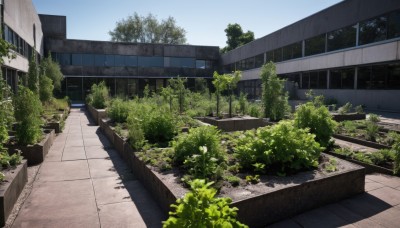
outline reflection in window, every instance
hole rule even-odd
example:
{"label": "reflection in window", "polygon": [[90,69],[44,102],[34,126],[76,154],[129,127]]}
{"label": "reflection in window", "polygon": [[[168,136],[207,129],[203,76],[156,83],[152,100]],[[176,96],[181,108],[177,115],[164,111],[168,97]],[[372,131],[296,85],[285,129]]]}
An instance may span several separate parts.
{"label": "reflection in window", "polygon": [[308,56],[323,53],[325,52],[325,40],[326,36],[325,34],[321,34],[321,35],[305,40],[305,56]]}
{"label": "reflection in window", "polygon": [[345,28],[344,28],[336,30],[337,31],[329,32],[327,35],[327,47],[328,51],[332,51],[347,48],[352,47],[356,45],[356,26],[350,26]]}
{"label": "reflection in window", "polygon": [[81,66],[82,64],[82,58],[81,54],[72,54],[71,57],[72,61],[72,65],[77,66]]}
{"label": "reflection in window", "polygon": [[125,65],[125,63],[124,59],[125,61],[125,56],[120,55],[116,55],[114,56],[115,66],[120,67],[126,66]]}
{"label": "reflection in window", "polygon": [[284,60],[288,60],[302,57],[302,42],[298,42],[284,47],[282,49],[283,54],[282,59]]}
{"label": "reflection in window", "polygon": [[272,51],[270,51],[266,53],[266,61],[267,63],[271,61],[274,62],[274,52]]}
{"label": "reflection in window", "polygon": [[282,60],[282,48],[277,48],[279,49],[274,50],[274,62],[281,62]]}
{"label": "reflection in window", "polygon": [[138,57],[136,56],[124,56],[125,61],[125,65],[128,66],[134,67],[138,66]]}
{"label": "reflection in window", "polygon": [[114,57],[114,55],[106,55],[105,58],[105,66],[115,66]]}
{"label": "reflection in window", "polygon": [[95,62],[95,66],[99,66],[100,67],[104,66],[105,62],[105,56],[100,54],[97,54],[93,57],[95,57],[95,61],[93,62]]}
{"label": "reflection in window", "polygon": [[57,59],[60,65],[71,65],[71,54],[65,53],[60,53],[58,54],[57,55]]}
{"label": "reflection in window", "polygon": [[303,73],[302,76],[302,81],[301,88],[304,89],[309,89],[310,87],[309,88],[310,82],[310,73]]}
{"label": "reflection in window", "polygon": [[354,68],[350,68],[346,69],[330,70],[330,88],[333,89],[354,89],[354,79],[355,69]]}
{"label": "reflection in window", "polygon": [[82,54],[82,65],[85,66],[93,66],[94,64],[94,55],[92,54]]}
{"label": "reflection in window", "polygon": [[258,54],[260,55],[255,56],[255,68],[257,68],[261,67],[264,63],[264,54]]}
{"label": "reflection in window", "polygon": [[142,56],[138,57],[138,66],[141,67],[164,67],[164,58],[162,57],[149,57]]}
{"label": "reflection in window", "polygon": [[387,82],[386,84],[388,72],[387,65],[374,65],[376,66],[371,66],[361,67],[358,69],[357,86],[358,89],[383,89],[387,88]]}
{"label": "reflection in window", "polygon": [[387,27],[386,29],[387,21],[387,17],[385,16],[381,16],[376,18],[362,22],[359,25],[359,45],[361,45],[379,41],[384,40],[387,38]]}
{"label": "reflection in window", "polygon": [[195,59],[193,58],[188,58],[170,57],[165,57],[169,59],[169,64],[166,63],[166,67],[184,68],[194,68],[195,66]]}
{"label": "reflection in window", "polygon": [[388,19],[388,29],[387,27],[388,33],[388,39],[399,37],[400,37],[400,11],[397,11],[390,13]]}
{"label": "reflection in window", "polygon": [[388,72],[387,81],[388,89],[400,89],[400,64],[389,64],[388,67]]}
{"label": "reflection in window", "polygon": [[206,61],[204,60],[196,60],[196,69],[205,69],[206,67]]}

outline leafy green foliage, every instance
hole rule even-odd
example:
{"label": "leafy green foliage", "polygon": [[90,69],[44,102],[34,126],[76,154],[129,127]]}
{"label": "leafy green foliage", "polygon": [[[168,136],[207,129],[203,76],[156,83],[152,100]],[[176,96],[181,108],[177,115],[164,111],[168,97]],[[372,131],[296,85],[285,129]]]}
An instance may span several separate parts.
{"label": "leafy green foliage", "polygon": [[367,139],[365,140],[374,141],[374,143],[379,135],[379,126],[374,122],[370,121],[366,121],[366,128],[364,136]]}
{"label": "leafy green foliage", "polygon": [[392,150],[394,154],[394,163],[393,172],[395,175],[399,175],[400,173],[400,136],[396,138],[395,141],[392,146]]}
{"label": "leafy green foliage", "polygon": [[53,90],[54,88],[52,80],[50,78],[43,74],[42,73],[39,77],[39,96],[42,103],[49,102],[53,96]]}
{"label": "leafy green foliage", "polygon": [[96,84],[92,85],[91,89],[91,93],[87,96],[87,100],[90,105],[97,109],[104,109],[107,105],[107,103],[109,99],[109,92],[104,81],[103,81],[98,84]]}
{"label": "leafy green foliage", "polygon": [[216,90],[217,106],[217,116],[219,116],[220,112],[220,99],[221,93],[225,91],[225,90],[229,90],[229,116],[232,117],[232,91],[237,85],[241,77],[241,73],[240,71],[236,71],[231,74],[223,74],[221,75],[216,72],[214,72],[213,78],[213,82],[212,82]]}
{"label": "leafy green foliage", "polygon": [[30,90],[26,87],[20,86],[17,96],[14,97],[13,102],[15,110],[15,118],[18,123],[16,134],[17,139],[20,144],[25,145],[29,144],[33,144],[39,141],[42,135],[42,132],[40,126],[42,123],[40,117],[42,110],[42,105],[37,94],[35,94]]}
{"label": "leafy green foliage", "polygon": [[255,176],[249,175],[247,175],[246,178],[245,177],[247,183],[256,184],[260,182],[260,176],[258,175],[253,175]]}
{"label": "leafy green foliage", "polygon": [[279,120],[283,119],[285,115],[289,112],[290,108],[288,104],[288,95],[284,91],[284,80],[279,79],[276,73],[276,67],[274,63],[270,62],[263,65],[261,71],[261,75],[260,75],[262,82],[262,98],[264,110],[264,116],[273,120]]}
{"label": "leafy green foliage", "polygon": [[199,148],[200,153],[199,154],[195,154],[190,157],[186,157],[188,158],[184,161],[184,167],[185,167],[189,170],[189,174],[190,174],[195,178],[207,179],[209,178],[217,180],[219,177],[218,172],[216,172],[217,169],[220,161],[218,159],[207,153],[208,152],[207,147],[203,146]]}
{"label": "leafy green foliage", "polygon": [[330,162],[326,164],[324,168],[328,173],[337,171],[338,169],[337,167],[338,163],[336,159],[332,158],[330,158],[329,161]]}
{"label": "leafy green foliage", "polygon": [[227,182],[228,181],[233,187],[239,186],[240,184],[241,179],[239,177],[231,175],[232,176],[228,176],[225,178]]}
{"label": "leafy green foliage", "polygon": [[359,105],[354,108],[356,113],[359,114],[364,114],[364,110],[362,105]]}
{"label": "leafy green foliage", "polygon": [[185,79],[178,76],[177,78],[172,78],[168,80],[174,95],[178,98],[179,109],[179,113],[181,114],[185,111],[184,110],[185,97],[188,92],[186,88],[185,89],[185,84],[187,80],[185,77]]}
{"label": "leafy green foliage", "polygon": [[110,105],[107,108],[107,114],[109,118],[118,123],[122,123],[126,122],[131,108],[130,103],[119,98],[115,98],[110,101]]}
{"label": "leafy green foliage", "polygon": [[260,165],[254,165],[258,163],[265,164],[265,168],[268,169],[272,167],[280,173],[285,173],[288,171],[296,171],[310,168],[317,167],[319,155],[323,148],[315,141],[315,135],[309,133],[307,129],[299,129],[294,126],[293,122],[289,121],[282,121],[275,125],[262,128],[252,131],[246,131],[237,141],[237,145],[234,150],[240,164],[244,169],[251,170],[257,169],[260,173]]}
{"label": "leafy green foliage", "polygon": [[228,24],[227,28],[224,30],[226,33],[227,39],[226,44],[227,42],[227,46],[222,49],[221,50],[222,53],[225,53],[236,48],[241,46],[254,40],[254,34],[252,31],[248,31],[244,33],[240,25],[236,23],[234,24]]}
{"label": "leafy green foliage", "polygon": [[27,74],[28,80],[28,87],[33,93],[38,94],[39,94],[39,69],[37,63],[36,55],[37,54],[33,53],[32,57],[29,63],[28,76]]}
{"label": "leafy green foliage", "polygon": [[42,75],[46,75],[47,77],[51,79],[54,90],[59,91],[61,90],[61,83],[63,79],[63,75],[60,68],[59,64],[53,60],[50,53],[49,53],[47,57],[42,60],[41,65],[42,71]]}
{"label": "leafy green foliage", "polygon": [[248,104],[249,106],[247,99],[247,94],[246,94],[242,92],[240,92],[239,99],[239,107],[240,105],[239,110],[242,115],[243,115],[247,112]]}
{"label": "leafy green foliage", "polygon": [[12,103],[12,102],[9,98],[10,94],[12,93],[10,88],[6,83],[2,76],[1,71],[0,72],[0,151],[2,150],[3,144],[4,143],[8,140],[9,136],[8,135],[8,130],[14,120],[14,109]]}
{"label": "leafy green foliage", "polygon": [[209,187],[214,183],[206,183],[205,180],[198,180],[190,181],[191,191],[185,195],[183,199],[178,199],[176,203],[171,205],[171,207],[174,211],[169,212],[169,219],[162,223],[164,228],[174,227],[178,228],[185,227],[247,227],[246,225],[242,224],[238,221],[236,219],[238,209],[228,207],[232,200],[229,198],[215,198],[217,191]]}
{"label": "leafy green foliage", "polygon": [[350,112],[352,107],[352,104],[349,102],[347,102],[347,103],[338,109],[338,113],[344,115],[342,114],[346,114]]}
{"label": "leafy green foliage", "polygon": [[23,158],[20,151],[18,151],[18,152],[11,155],[8,154],[8,152],[0,152],[0,163],[2,168],[6,168],[13,167],[21,163],[21,162]]}
{"label": "leafy green foliage", "polygon": [[151,143],[159,143],[164,144],[169,142],[175,135],[177,131],[176,124],[173,117],[172,113],[166,110],[160,109],[155,109],[149,113],[143,118],[142,123],[142,127],[145,138]]}
{"label": "leafy green foliage", "polygon": [[328,146],[331,137],[335,131],[337,124],[332,118],[327,108],[322,105],[317,108],[313,102],[308,102],[300,106],[296,111],[294,115],[294,123],[296,127],[301,128],[308,128],[310,132],[316,135],[316,140],[324,147]]}
{"label": "leafy green foliage", "polygon": [[367,119],[368,121],[376,123],[380,121],[380,117],[376,114],[369,114]]}

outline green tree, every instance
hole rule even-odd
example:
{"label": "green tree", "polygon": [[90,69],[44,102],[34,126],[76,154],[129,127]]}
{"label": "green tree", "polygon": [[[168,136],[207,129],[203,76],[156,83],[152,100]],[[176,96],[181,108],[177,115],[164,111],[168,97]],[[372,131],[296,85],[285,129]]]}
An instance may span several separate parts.
{"label": "green tree", "polygon": [[177,78],[173,78],[169,79],[169,83],[171,87],[175,94],[175,95],[178,99],[179,109],[179,113],[182,114],[184,110],[185,96],[186,92],[187,94],[187,89],[185,88],[185,84],[187,80],[186,78],[182,78],[178,76]]}
{"label": "green tree", "polygon": [[37,64],[36,55],[37,54],[33,53],[31,60],[29,63],[28,78],[28,87],[30,90],[36,94],[39,94],[39,69]]}
{"label": "green tree", "polygon": [[52,80],[44,74],[41,74],[39,77],[39,96],[42,103],[49,102],[53,96],[53,90],[54,88]]}
{"label": "green tree", "polygon": [[240,25],[236,23],[234,24],[228,24],[227,28],[224,30],[226,34],[227,38],[227,46],[222,49],[220,52],[225,53],[236,48],[248,43],[254,40],[254,34],[252,31],[248,31],[244,33]]}
{"label": "green tree", "polygon": [[284,91],[284,80],[279,79],[276,73],[276,66],[272,61],[263,65],[261,71],[261,75],[260,75],[262,82],[262,98],[264,109],[264,116],[273,120],[280,120],[289,112],[290,108],[288,104],[288,95]]}
{"label": "green tree", "polygon": [[219,116],[220,97],[221,93],[228,89],[229,93],[229,116],[231,119],[232,115],[232,92],[234,88],[236,88],[237,84],[241,77],[241,73],[240,71],[236,71],[231,74],[223,74],[221,75],[216,72],[214,72],[213,78],[213,82],[212,82],[216,90],[217,108],[217,116]]}
{"label": "green tree", "polygon": [[52,85],[53,83],[54,90],[59,91],[61,90],[61,83],[63,79],[63,75],[60,68],[59,64],[53,60],[50,53],[49,53],[47,57],[42,60],[41,65],[40,67],[42,72],[41,74],[45,75],[52,80]]}
{"label": "green tree", "polygon": [[138,15],[135,11],[134,16],[129,16],[125,19],[118,21],[114,30],[108,32],[112,41],[119,42],[149,43],[183,44],[187,43],[186,42],[186,30],[176,25],[176,22],[174,18],[170,16],[165,20],[160,21],[153,15],[149,13],[146,17]]}

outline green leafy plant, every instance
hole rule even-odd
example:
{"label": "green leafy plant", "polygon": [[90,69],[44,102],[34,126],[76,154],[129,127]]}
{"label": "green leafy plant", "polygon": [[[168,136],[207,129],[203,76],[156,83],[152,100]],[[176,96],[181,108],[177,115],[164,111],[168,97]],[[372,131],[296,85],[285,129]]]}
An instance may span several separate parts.
{"label": "green leafy plant", "polygon": [[269,62],[262,66],[260,78],[261,76],[262,83],[262,98],[264,110],[264,117],[270,118],[272,120],[279,120],[283,119],[286,114],[290,112],[290,107],[288,103],[288,95],[284,91],[284,80],[279,79],[276,72],[276,67],[273,62]]}
{"label": "green leafy plant", "polygon": [[217,106],[216,104],[217,110],[217,116],[221,115],[220,114],[220,99],[221,93],[228,89],[229,93],[229,116],[231,119],[232,115],[232,92],[233,90],[236,86],[241,77],[241,73],[240,71],[236,71],[231,74],[223,74],[221,75],[216,72],[214,72],[213,78],[213,82],[212,82],[216,90],[216,94]]}
{"label": "green leafy plant", "polygon": [[5,177],[5,174],[2,172],[0,172],[0,182],[4,181]]}
{"label": "green leafy plant", "polygon": [[366,123],[366,127],[364,137],[367,139],[365,140],[374,141],[374,143],[379,135],[379,127],[375,122],[367,121]]}
{"label": "green leafy plant", "polygon": [[346,114],[349,113],[352,107],[352,104],[349,102],[347,102],[347,103],[338,109],[338,113],[344,115],[342,114]]}
{"label": "green leafy plant", "polygon": [[145,116],[144,116],[141,124],[145,138],[151,143],[159,143],[163,144],[167,143],[176,135],[177,129],[172,113],[166,110],[160,109],[154,109],[149,113]]}
{"label": "green leafy plant", "polygon": [[110,105],[107,108],[107,115],[114,121],[118,123],[122,123],[126,122],[129,114],[130,108],[130,103],[119,98],[115,98],[110,101]]}
{"label": "green leafy plant", "polygon": [[104,81],[103,81],[98,84],[96,84],[92,85],[91,89],[91,93],[87,96],[87,100],[90,105],[97,109],[102,109],[106,108],[108,100],[109,100],[109,92],[107,87]]}
{"label": "green leafy plant", "polygon": [[213,157],[209,154],[207,152],[207,147],[203,146],[199,147],[200,152],[199,154],[195,154],[190,157],[187,158],[184,162],[184,166],[189,169],[189,173],[195,178],[207,179],[209,178],[213,179],[217,179],[220,177],[216,176],[217,172],[216,172],[218,165],[219,160],[218,159]]}
{"label": "green leafy plant", "polygon": [[54,88],[52,80],[50,78],[43,74],[42,73],[39,77],[39,95],[41,102],[46,103],[44,102],[48,102],[52,99],[53,95],[53,90]]}
{"label": "green leafy plant", "polygon": [[128,136],[128,140],[129,144],[133,147],[133,149],[137,150],[141,149],[145,142],[144,132],[143,132],[140,119],[133,115],[129,115],[129,116],[127,120]]}
{"label": "green leafy plant", "polygon": [[247,175],[246,178],[245,177],[247,183],[256,184],[260,182],[260,176],[258,175],[253,175],[255,176],[249,175]]}
{"label": "green leafy plant", "polygon": [[394,163],[393,172],[395,175],[399,175],[400,173],[400,137],[397,137],[393,145],[392,146],[392,150],[394,154]]}
{"label": "green leafy plant", "polygon": [[318,166],[318,159],[323,148],[315,140],[315,135],[309,133],[307,129],[300,129],[295,127],[292,121],[282,121],[275,125],[266,127],[251,131],[247,131],[237,140],[237,144],[234,150],[241,166],[245,169],[250,170],[254,170],[254,164],[259,163],[265,164],[265,168],[272,168],[277,172],[284,174],[288,172],[296,171],[304,169],[314,168]]}
{"label": "green leafy plant", "polygon": [[355,107],[355,112],[358,114],[364,114],[364,110],[362,105],[359,105]]}
{"label": "green leafy plant", "polygon": [[380,121],[380,117],[378,115],[374,114],[368,114],[368,118],[367,119],[368,121],[376,123]]}
{"label": "green leafy plant", "polygon": [[247,98],[247,94],[246,94],[242,92],[240,92],[239,99],[239,110],[242,115],[243,115],[247,112],[248,104]]}
{"label": "green leafy plant", "polygon": [[191,191],[186,194],[183,199],[178,199],[176,203],[171,205],[173,211],[169,212],[169,217],[163,224],[163,228],[174,227],[235,227],[248,227],[236,220],[237,213],[238,209],[228,207],[232,200],[229,198],[217,198],[216,195],[217,191],[209,187],[214,183],[206,183],[205,180],[198,180],[190,181]]}
{"label": "green leafy plant", "polygon": [[174,96],[178,98],[179,109],[179,113],[182,114],[184,112],[185,96],[188,92],[185,87],[185,84],[187,80],[186,78],[182,78],[178,76],[177,78],[173,78],[168,80],[174,95]]}
{"label": "green leafy plant", "polygon": [[326,164],[324,168],[326,172],[331,173],[329,172],[334,172],[338,170],[337,166],[338,164],[337,160],[333,158],[330,158],[328,163]]}
{"label": "green leafy plant", "polygon": [[225,178],[227,182],[228,181],[233,187],[239,186],[240,184],[241,179],[240,178],[236,176],[231,175],[229,176],[228,176]]}
{"label": "green leafy plant", "polygon": [[299,106],[294,115],[294,123],[296,127],[301,128],[308,128],[311,133],[315,134],[317,140],[322,146],[327,147],[332,136],[335,131],[337,124],[332,118],[327,108],[323,105],[318,107],[317,108],[313,102],[307,102],[307,103]]}
{"label": "green leafy plant", "polygon": [[15,118],[18,123],[16,134],[16,138],[21,145],[33,144],[37,142],[41,139],[42,132],[40,127],[42,123],[40,117],[42,110],[42,105],[39,99],[39,97],[26,87],[20,86],[17,96],[14,97],[13,102],[15,110]]}
{"label": "green leafy plant", "polygon": [[256,117],[258,118],[262,116],[261,113],[260,106],[258,104],[252,103],[251,105],[250,103],[248,110],[249,108],[248,114],[252,117]]}
{"label": "green leafy plant", "polygon": [[28,88],[35,94],[39,94],[39,69],[37,63],[36,55],[35,52],[33,52],[32,57],[29,63],[28,74],[27,79],[28,77]]}

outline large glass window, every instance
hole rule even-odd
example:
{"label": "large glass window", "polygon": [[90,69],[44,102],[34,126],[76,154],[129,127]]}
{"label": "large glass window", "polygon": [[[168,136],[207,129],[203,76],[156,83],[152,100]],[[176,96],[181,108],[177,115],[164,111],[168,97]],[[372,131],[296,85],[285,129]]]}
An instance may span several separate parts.
{"label": "large glass window", "polygon": [[304,89],[309,89],[310,87],[309,88],[310,82],[310,73],[304,73],[302,74],[302,78],[301,83],[302,81],[301,88]]}
{"label": "large glass window", "polygon": [[361,45],[379,41],[384,40],[387,38],[387,17],[385,16],[379,16],[381,17],[374,18],[366,21],[360,22],[359,27],[359,45]]}
{"label": "large glass window", "polygon": [[264,54],[258,54],[260,55],[255,56],[255,68],[257,68],[261,67],[264,63]]}
{"label": "large glass window", "polygon": [[82,54],[82,65],[85,66],[94,66],[94,55],[92,54]]}
{"label": "large glass window", "polygon": [[356,30],[357,26],[350,26],[348,27],[336,30],[327,34],[327,47],[328,51],[332,51],[346,48],[353,47],[356,45],[356,35],[357,31]]}
{"label": "large glass window", "polygon": [[138,66],[138,57],[136,56],[126,56],[124,57],[126,66],[129,66],[134,67]]}
{"label": "large glass window", "polygon": [[105,55],[105,66],[115,66],[114,55]]}
{"label": "large glass window", "polygon": [[282,60],[282,48],[277,48],[279,49],[275,49],[274,52],[274,62],[281,62]]}
{"label": "large glass window", "polygon": [[353,68],[346,68],[348,69],[343,69],[331,70],[330,73],[330,88],[333,89],[354,89],[354,79],[355,69]]}
{"label": "large glass window", "polygon": [[204,60],[196,60],[196,68],[199,69],[205,69],[206,67],[206,61]]}
{"label": "large glass window", "polygon": [[270,51],[266,53],[266,61],[267,63],[271,61],[274,62],[274,52],[272,51]]}
{"label": "large glass window", "polygon": [[57,56],[58,61],[60,65],[71,65],[71,54],[67,53],[58,53]]}
{"label": "large glass window", "polygon": [[80,54],[71,54],[72,64],[72,65],[77,66],[81,66],[82,64],[82,55]]}
{"label": "large glass window", "polygon": [[357,86],[358,89],[384,89],[388,86],[386,86],[387,74],[387,65],[374,65],[376,66],[371,66],[361,67],[358,69]]}
{"label": "large glass window", "polygon": [[282,55],[283,60],[288,60],[302,57],[302,42],[297,42],[299,43],[296,43],[286,46],[282,48],[283,56]]}
{"label": "large glass window", "polygon": [[165,57],[168,58],[169,62],[166,67],[184,68],[195,68],[195,59],[193,58],[188,58],[170,57]]}
{"label": "large glass window", "polygon": [[388,37],[389,39],[393,38],[400,37],[400,11],[396,11],[391,13],[390,13],[388,17],[388,29],[387,27],[388,33]]}
{"label": "large glass window", "polygon": [[322,34],[315,37],[305,40],[305,56],[308,56],[323,53],[325,52],[325,42],[326,35],[324,34]]}
{"label": "large glass window", "polygon": [[396,63],[398,64],[389,64],[388,67],[388,72],[387,81],[388,89],[400,89],[400,64]]}
{"label": "large glass window", "polygon": [[138,59],[138,66],[141,67],[164,67],[164,58],[162,57],[151,57],[139,56]]}
{"label": "large glass window", "polygon": [[121,67],[125,66],[124,56],[118,55],[116,55],[114,56],[115,66]]}
{"label": "large glass window", "polygon": [[253,69],[254,67],[254,57],[252,57],[247,59],[246,58],[245,63],[244,70]]}
{"label": "large glass window", "polygon": [[95,66],[99,66],[100,67],[104,66],[105,62],[105,55],[97,54],[93,56],[95,57]]}

